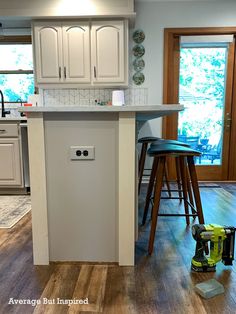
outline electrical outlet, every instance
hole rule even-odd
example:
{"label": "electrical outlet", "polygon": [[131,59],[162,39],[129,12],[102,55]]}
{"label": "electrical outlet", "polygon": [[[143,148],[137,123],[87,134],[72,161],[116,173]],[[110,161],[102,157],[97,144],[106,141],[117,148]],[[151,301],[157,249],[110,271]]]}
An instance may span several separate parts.
{"label": "electrical outlet", "polygon": [[70,159],[73,160],[94,160],[95,158],[95,147],[93,146],[71,146],[70,149]]}

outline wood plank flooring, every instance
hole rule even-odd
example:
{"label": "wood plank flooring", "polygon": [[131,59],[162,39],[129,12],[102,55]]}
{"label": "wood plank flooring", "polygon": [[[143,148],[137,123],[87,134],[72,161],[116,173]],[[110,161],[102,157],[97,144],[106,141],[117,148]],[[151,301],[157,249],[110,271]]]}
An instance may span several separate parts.
{"label": "wood plank flooring", "polygon": [[[0,229],[0,314],[62,313],[84,313],[129,314],[138,313],[142,314],[167,313],[183,314],[187,313],[208,314],[236,313],[236,263],[231,267],[226,267],[221,263],[217,263],[217,271],[213,273],[192,273],[190,269],[191,259],[194,253],[195,243],[191,234],[191,227],[186,227],[185,218],[169,217],[159,217],[157,227],[154,252],[151,257],[147,255],[147,246],[150,227],[150,223],[140,229],[139,239],[136,245],[136,267],[121,267],[110,265],[50,264],[50,266],[33,266],[32,250],[31,217],[28,213],[14,228],[7,230]],[[216,223],[224,225],[236,225],[236,184],[219,183],[221,184],[201,185],[201,195],[206,223]],[[208,300],[203,299],[194,292],[194,285],[210,278],[215,278],[225,286],[225,293]],[[180,210],[179,200],[162,200],[161,207],[162,211]],[[87,298],[89,304],[57,304],[57,300],[84,300]],[[144,184],[140,201],[140,214],[142,214],[144,199],[145,186]],[[39,304],[7,304],[19,300],[41,303]],[[44,300],[51,303],[55,300],[55,304],[43,304]]]}

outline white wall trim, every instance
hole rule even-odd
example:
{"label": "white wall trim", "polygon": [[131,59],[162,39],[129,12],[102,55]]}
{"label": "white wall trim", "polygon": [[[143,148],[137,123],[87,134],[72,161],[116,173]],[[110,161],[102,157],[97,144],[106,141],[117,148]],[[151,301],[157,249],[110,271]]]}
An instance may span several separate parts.
{"label": "white wall trim", "polygon": [[119,235],[119,265],[132,266],[134,265],[135,244],[135,211],[136,207],[135,200],[136,183],[135,176],[135,160],[136,154],[135,145],[136,133],[135,129],[136,121],[136,114],[133,112],[120,112],[119,115],[119,176],[118,174],[119,182],[119,188],[118,197],[119,203],[118,207],[119,219],[119,225],[118,229]]}
{"label": "white wall trim", "polygon": [[28,119],[28,134],[30,169],[31,194],[32,214],[32,224],[33,246],[33,257],[35,265],[49,265],[49,255],[48,232],[47,206],[46,187],[45,155],[44,135],[43,113],[30,113]]}

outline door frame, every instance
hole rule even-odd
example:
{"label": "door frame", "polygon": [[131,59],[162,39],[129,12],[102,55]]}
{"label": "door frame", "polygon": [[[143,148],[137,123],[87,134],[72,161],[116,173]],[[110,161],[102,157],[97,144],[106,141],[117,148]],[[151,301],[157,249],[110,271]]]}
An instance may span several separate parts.
{"label": "door frame", "polygon": [[[180,36],[186,35],[190,36],[195,35],[227,35],[231,34],[236,35],[236,27],[210,27],[208,28],[168,28],[164,29],[164,64],[163,87],[163,103],[167,105],[179,102],[178,95],[179,97],[179,60],[180,56],[179,41]],[[226,95],[225,103],[228,111],[231,106],[231,128],[228,134],[227,145],[224,145],[223,155],[225,154],[229,155],[228,160],[228,165],[222,167],[221,180],[236,180],[236,147],[234,139],[236,138],[236,59],[234,51],[235,47],[232,44],[230,48],[233,52],[228,61],[227,75],[228,78],[226,88],[228,91]],[[162,125],[162,134],[164,138],[177,139],[177,134],[178,114],[164,117]],[[212,166],[207,169],[210,171],[210,180],[220,180],[216,178],[216,167]],[[203,170],[199,177],[200,180],[205,180],[205,175]],[[173,166],[170,166],[170,174],[173,178]],[[229,66],[232,73],[228,72]]]}

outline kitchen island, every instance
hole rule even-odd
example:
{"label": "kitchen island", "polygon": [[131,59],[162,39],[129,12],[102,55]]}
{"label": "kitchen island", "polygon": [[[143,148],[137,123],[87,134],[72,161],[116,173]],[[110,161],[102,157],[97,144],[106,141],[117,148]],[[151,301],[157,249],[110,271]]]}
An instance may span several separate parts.
{"label": "kitchen island", "polygon": [[71,261],[117,263],[121,265],[134,265],[136,213],[136,188],[137,184],[136,159],[136,121],[143,121],[167,115],[182,110],[184,106],[178,105],[152,105],[148,106],[129,106],[117,107],[113,106],[43,107],[30,107],[21,109],[28,115],[28,131],[30,170],[32,210],[33,249],[34,265],[45,265],[52,261]]}

